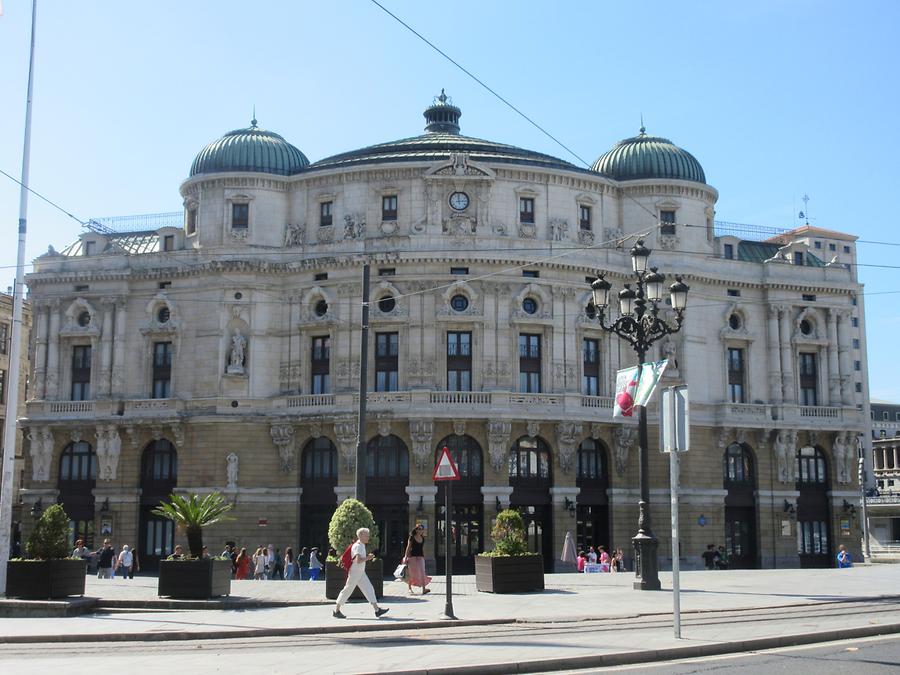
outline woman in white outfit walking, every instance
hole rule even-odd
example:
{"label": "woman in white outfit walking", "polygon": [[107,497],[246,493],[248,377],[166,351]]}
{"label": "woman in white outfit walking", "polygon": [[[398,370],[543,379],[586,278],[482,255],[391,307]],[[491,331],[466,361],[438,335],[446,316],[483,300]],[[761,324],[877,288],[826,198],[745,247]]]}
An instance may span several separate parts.
{"label": "woman in white outfit walking", "polygon": [[388,608],[379,608],[374,589],[365,572],[366,562],[374,558],[374,554],[367,554],[365,546],[369,542],[370,532],[368,528],[359,528],[357,532],[357,540],[351,548],[352,563],[348,573],[346,583],[338,597],[333,615],[336,618],[347,618],[341,611],[341,607],[349,598],[358,585],[366,599],[374,608],[376,618],[388,612]]}

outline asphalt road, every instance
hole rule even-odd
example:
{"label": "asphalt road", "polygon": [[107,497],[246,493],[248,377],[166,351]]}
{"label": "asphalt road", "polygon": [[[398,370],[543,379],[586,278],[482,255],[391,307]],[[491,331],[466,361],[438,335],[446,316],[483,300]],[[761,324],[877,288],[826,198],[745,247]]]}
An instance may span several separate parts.
{"label": "asphalt road", "polygon": [[829,673],[852,673],[862,675],[896,675],[900,670],[900,636],[882,637],[843,641],[809,646],[679,661],[661,662],[650,664],[578,671],[563,671],[569,675],[611,671],[644,675],[684,675],[698,673],[724,673],[740,675],[789,673],[793,675],[825,675]]}

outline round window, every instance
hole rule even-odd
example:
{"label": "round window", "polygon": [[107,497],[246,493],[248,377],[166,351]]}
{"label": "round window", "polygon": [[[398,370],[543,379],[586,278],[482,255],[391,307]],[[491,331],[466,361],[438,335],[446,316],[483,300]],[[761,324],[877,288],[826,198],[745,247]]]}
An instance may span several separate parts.
{"label": "round window", "polygon": [[739,315],[734,313],[729,316],[729,325],[732,330],[737,330],[741,328],[741,319]]}
{"label": "round window", "polygon": [[166,306],[162,306],[158,311],[157,315],[157,319],[158,323],[163,324],[167,323],[170,319],[170,309]]}
{"label": "round window", "polygon": [[234,299],[237,300],[241,300],[242,298],[243,297],[241,292],[236,292],[234,295]]}
{"label": "round window", "polygon": [[389,313],[395,309],[396,303],[395,299],[389,295],[381,298],[378,302],[378,306],[379,310],[383,313]]}
{"label": "round window", "polygon": [[78,325],[82,327],[87,327],[91,322],[91,314],[87,311],[83,311],[78,315],[77,320]]}
{"label": "round window", "polygon": [[466,295],[458,294],[453,296],[450,304],[454,311],[460,312],[464,311],[469,307],[469,301]]}
{"label": "round window", "polygon": [[800,330],[803,335],[810,335],[813,331],[812,323],[805,319],[800,322]]}
{"label": "round window", "polygon": [[522,307],[523,311],[528,314],[536,314],[538,307],[537,301],[532,298],[527,298],[523,300]]}
{"label": "round window", "polygon": [[314,306],[314,311],[317,317],[321,317],[325,316],[328,310],[328,303],[324,299],[320,299]]}

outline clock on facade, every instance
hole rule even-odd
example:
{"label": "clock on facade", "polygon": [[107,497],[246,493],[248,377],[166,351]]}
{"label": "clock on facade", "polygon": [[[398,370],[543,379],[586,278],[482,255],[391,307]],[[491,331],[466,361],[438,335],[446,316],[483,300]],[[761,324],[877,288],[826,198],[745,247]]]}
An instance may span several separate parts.
{"label": "clock on facade", "polygon": [[469,206],[469,196],[463,192],[453,192],[449,198],[449,204],[451,208],[457,211],[463,211]]}

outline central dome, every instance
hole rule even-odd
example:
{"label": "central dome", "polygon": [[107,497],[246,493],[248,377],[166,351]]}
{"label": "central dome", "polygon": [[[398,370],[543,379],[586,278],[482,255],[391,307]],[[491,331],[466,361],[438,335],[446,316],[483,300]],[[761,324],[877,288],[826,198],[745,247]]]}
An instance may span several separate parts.
{"label": "central dome", "polygon": [[639,135],[621,141],[595,161],[591,169],[610,178],[621,181],[647,179],[672,179],[706,183],[704,171],[698,160],[690,153],[664,138],[646,135],[645,130],[642,126]]}
{"label": "central dome", "polygon": [[201,150],[193,161],[189,176],[222,172],[257,172],[288,176],[296,174],[309,165],[309,161],[301,151],[289,143],[279,134],[259,128],[254,118],[249,128],[235,130],[227,133]]}

